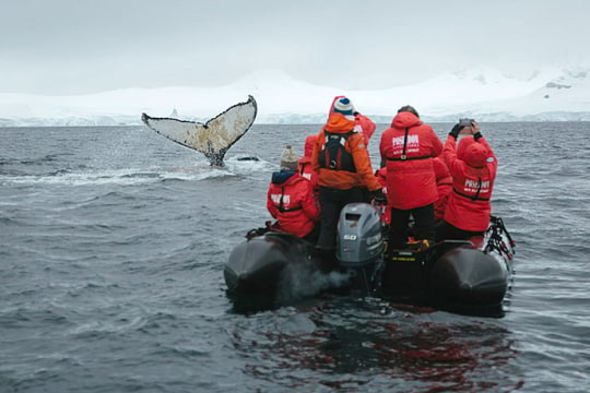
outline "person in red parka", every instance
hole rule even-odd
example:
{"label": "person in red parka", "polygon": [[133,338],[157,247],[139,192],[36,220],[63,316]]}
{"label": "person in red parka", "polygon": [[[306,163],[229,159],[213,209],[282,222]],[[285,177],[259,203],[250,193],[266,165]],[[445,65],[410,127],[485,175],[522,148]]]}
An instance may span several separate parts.
{"label": "person in red parka", "polygon": [[438,223],[443,219],[449,195],[452,189],[452,178],[448,168],[444,161],[439,157],[433,158],[433,165],[436,179],[438,195],[438,200],[434,204],[434,214],[435,222]]}
{"label": "person in red parka", "polygon": [[384,131],[381,138],[380,147],[382,162],[386,163],[387,171],[387,197],[391,211],[391,220],[389,242],[390,249],[398,249],[403,248],[407,240],[407,233],[410,214],[414,217],[415,225],[415,239],[420,240],[434,241],[434,204],[438,199],[438,195],[432,159],[442,152],[442,143],[429,125],[422,123],[416,110],[410,106],[405,106],[399,109],[392,122],[391,127]]}
{"label": "person in red parka", "polygon": [[[464,159],[465,152],[468,146],[475,142],[473,135],[466,135],[462,137],[461,138],[458,142],[456,150],[457,154],[457,158],[461,160],[465,160]],[[464,127],[461,132],[470,132],[468,127],[467,131]]]}
{"label": "person in red parka", "polygon": [[[383,167],[376,171],[375,175],[380,184],[382,185],[384,194],[387,194],[387,167]],[[381,220],[387,225],[389,225],[391,221],[391,208],[386,204],[383,206],[379,206],[381,210]]]}
{"label": "person in red parka", "polygon": [[330,258],[335,248],[337,227],[339,216],[342,209],[347,203],[362,202],[368,202],[369,193],[377,200],[385,200],[385,195],[381,192],[382,187],[374,176],[364,136],[357,131],[353,105],[347,97],[339,96],[333,100],[327,121],[319,133],[311,157],[312,167],[318,175],[318,179],[320,202],[320,233],[317,246],[325,255],[324,259]]}
{"label": "person in red parka", "polygon": [[358,131],[362,133],[365,140],[365,144],[368,145],[371,138],[376,128],[376,124],[370,119],[366,116],[359,113],[360,112],[354,111],[355,123],[355,127]]}
{"label": "person in red parka", "polygon": [[491,199],[498,163],[493,151],[481,133],[478,122],[473,122],[471,126],[465,127],[473,136],[473,142],[468,142],[461,159],[457,156],[456,145],[456,139],[462,128],[459,124],[455,125],[447,138],[443,152],[443,157],[453,178],[453,189],[449,197],[443,221],[437,227],[436,240],[454,239],[459,240],[466,240],[476,237],[481,237],[487,229],[489,224],[491,211]]}
{"label": "person in red parka", "polygon": [[305,140],[304,151],[304,156],[299,159],[297,172],[300,176],[304,177],[310,181],[315,191],[317,188],[317,173],[313,169],[311,163],[311,157],[313,150],[315,144],[317,139],[317,134],[307,136]]}
{"label": "person in red parka", "polygon": [[267,208],[270,213],[278,221],[271,226],[272,229],[282,231],[315,242],[317,231],[313,231],[319,218],[319,212],[312,194],[311,182],[297,173],[298,157],[289,144],[281,156],[281,170],[273,173],[267,194]]}

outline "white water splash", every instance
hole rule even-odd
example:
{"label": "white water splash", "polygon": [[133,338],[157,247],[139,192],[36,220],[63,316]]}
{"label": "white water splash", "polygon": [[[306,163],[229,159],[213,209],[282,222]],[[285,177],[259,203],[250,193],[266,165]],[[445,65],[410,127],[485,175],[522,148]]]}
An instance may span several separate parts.
{"label": "white water splash", "polygon": [[338,288],[347,284],[349,280],[349,275],[337,272],[323,273],[315,265],[313,260],[302,263],[292,263],[283,270],[280,280],[278,298],[280,302],[287,302],[313,296],[323,291],[333,288]]}
{"label": "white water splash", "polygon": [[134,185],[158,182],[164,180],[200,181],[208,179],[232,176],[247,176],[252,173],[267,172],[269,164],[264,161],[240,161],[236,160],[230,161],[226,168],[213,168],[208,165],[168,168],[155,167],[141,168],[104,169],[75,172],[66,172],[54,174],[40,175],[0,175],[0,184],[15,184],[34,185],[38,184],[82,186],[89,185]]}

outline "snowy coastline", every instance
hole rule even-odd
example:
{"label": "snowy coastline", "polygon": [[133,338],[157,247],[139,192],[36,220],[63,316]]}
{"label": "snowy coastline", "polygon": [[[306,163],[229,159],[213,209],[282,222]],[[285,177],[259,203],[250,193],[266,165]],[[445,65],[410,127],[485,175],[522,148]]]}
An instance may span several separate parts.
{"label": "snowy coastline", "polygon": [[532,72],[530,77],[524,80],[504,75],[489,67],[470,70],[444,74],[416,84],[379,90],[355,90],[345,91],[332,87],[315,85],[295,79],[280,71],[265,70],[250,74],[231,84],[217,87],[196,87],[132,88],[75,96],[49,96],[22,94],[0,93],[0,127],[51,126],[98,126],[139,125],[142,111],[154,116],[166,117],[176,110],[182,119],[204,121],[222,111],[228,106],[245,100],[249,94],[254,95],[259,104],[259,114],[256,122],[260,124],[317,124],[324,121],[326,115],[322,110],[334,95],[347,94],[356,104],[358,110],[372,117],[379,123],[388,123],[396,108],[405,104],[411,104],[418,108],[426,121],[454,121],[459,117],[473,117],[483,121],[590,121],[590,70],[561,70],[553,69]]}

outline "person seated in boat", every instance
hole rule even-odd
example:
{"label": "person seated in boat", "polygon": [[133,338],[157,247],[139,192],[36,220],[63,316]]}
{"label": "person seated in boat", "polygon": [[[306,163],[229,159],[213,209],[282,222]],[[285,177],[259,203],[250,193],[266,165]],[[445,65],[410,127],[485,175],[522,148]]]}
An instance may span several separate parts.
{"label": "person seated in boat", "polygon": [[315,143],[317,139],[317,134],[307,136],[305,140],[304,151],[304,155],[299,159],[298,163],[298,167],[297,171],[300,176],[304,177],[310,181],[314,190],[314,194],[317,189],[317,173],[313,169],[311,163],[311,156]]}
{"label": "person seated in boat", "polygon": [[[470,125],[464,126],[461,122],[455,125],[449,134],[443,150],[443,158],[447,164],[453,179],[453,189],[449,196],[443,220],[436,229],[436,241],[449,239],[458,240],[468,240],[472,239],[483,240],[483,236],[489,225],[491,210],[491,198],[498,164],[495,154],[481,133],[479,123],[470,120]],[[461,159],[456,150],[456,139],[461,131],[471,134],[473,141],[464,142],[465,147]]]}
{"label": "person seated in boat", "polygon": [[326,124],[322,128],[319,133],[311,157],[312,167],[318,175],[318,179],[320,202],[320,233],[317,247],[329,257],[336,247],[337,224],[341,210],[347,204],[357,202],[368,202],[369,196],[382,201],[386,199],[381,186],[374,175],[365,139],[362,133],[358,131],[354,114],[355,110],[349,98],[342,96],[336,96],[332,102]]}
{"label": "person seated in boat", "polygon": [[315,243],[317,236],[316,224],[319,219],[319,211],[314,198],[311,182],[297,173],[298,157],[291,145],[287,145],[281,156],[280,171],[273,172],[267,195],[267,208],[272,217],[278,220],[271,227],[271,229],[289,233]]}
{"label": "person seated in boat", "polygon": [[445,162],[439,157],[433,158],[433,166],[435,174],[438,194],[438,200],[434,204],[434,215],[435,223],[439,222],[443,219],[447,204],[449,195],[452,189],[453,181],[448,168]]}
{"label": "person seated in boat", "polygon": [[381,161],[387,166],[387,197],[391,211],[391,221],[389,235],[389,249],[399,249],[404,248],[407,238],[410,215],[414,217],[414,239],[429,243],[433,241],[435,233],[434,210],[434,203],[439,199],[432,160],[442,152],[442,143],[430,126],[422,122],[416,109],[408,105],[399,109],[392,122],[391,127],[383,132],[380,144]]}

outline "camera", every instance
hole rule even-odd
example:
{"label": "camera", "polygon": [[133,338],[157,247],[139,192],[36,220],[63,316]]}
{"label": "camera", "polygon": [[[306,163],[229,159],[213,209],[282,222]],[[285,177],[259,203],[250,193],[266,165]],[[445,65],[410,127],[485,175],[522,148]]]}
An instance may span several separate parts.
{"label": "camera", "polygon": [[467,118],[463,118],[459,120],[459,126],[462,127],[469,127],[474,125],[472,124],[476,121],[473,119]]}

